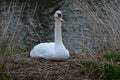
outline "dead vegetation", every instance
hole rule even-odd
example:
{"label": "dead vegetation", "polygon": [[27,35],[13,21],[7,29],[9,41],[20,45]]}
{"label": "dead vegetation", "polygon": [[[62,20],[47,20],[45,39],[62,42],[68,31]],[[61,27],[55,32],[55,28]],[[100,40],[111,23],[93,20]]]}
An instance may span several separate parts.
{"label": "dead vegetation", "polygon": [[[29,57],[28,53],[20,53],[22,54],[18,54],[11,56],[10,56],[6,58],[2,59],[3,61],[1,73],[2,71],[2,73],[1,77],[3,78],[7,76],[9,78],[16,80],[29,80],[27,79],[32,80],[81,80],[86,79],[93,80],[94,78],[93,76],[93,78],[88,75],[89,73],[86,72],[85,67],[85,62],[89,62],[88,63],[92,61],[93,62],[100,62],[105,61],[105,59],[98,57],[96,59],[94,55],[94,57],[86,56],[79,56],[71,55],[71,58],[65,61],[49,61],[42,59],[33,59]],[[88,70],[89,72],[89,69]]]}
{"label": "dead vegetation", "polygon": [[[49,61],[42,59],[33,59],[29,57],[28,53],[14,54],[19,52],[19,49],[15,43],[16,40],[14,36],[10,37],[11,38],[5,37],[8,33],[7,28],[9,27],[9,23],[11,19],[8,18],[8,23],[4,25],[5,24],[0,24],[0,33],[4,33],[5,34],[0,34],[0,54],[3,55],[0,59],[0,80],[119,80],[120,78],[120,56],[118,56],[106,54],[103,58],[102,54],[90,55],[81,55],[79,56],[71,55],[70,59],[63,61],[55,62],[57,61]],[[107,2],[102,0],[93,3],[92,1],[88,2],[87,2],[83,0],[76,0],[74,1],[72,0],[74,5],[76,6],[76,10],[77,10],[86,15],[87,15],[90,20],[92,29],[93,29],[94,39],[96,43],[100,43],[96,46],[98,47],[96,51],[98,51],[95,53],[104,53],[109,52],[113,53],[114,52],[119,54],[120,52],[119,48],[120,46],[120,30],[119,26],[120,8],[119,6],[120,2],[117,0],[115,0],[119,2],[111,3],[115,6],[109,6],[111,5]],[[84,48],[83,53],[87,52],[86,47]],[[13,35],[15,35],[15,31]],[[12,17],[13,16],[9,17],[12,18]],[[12,41],[14,42],[9,42]]]}

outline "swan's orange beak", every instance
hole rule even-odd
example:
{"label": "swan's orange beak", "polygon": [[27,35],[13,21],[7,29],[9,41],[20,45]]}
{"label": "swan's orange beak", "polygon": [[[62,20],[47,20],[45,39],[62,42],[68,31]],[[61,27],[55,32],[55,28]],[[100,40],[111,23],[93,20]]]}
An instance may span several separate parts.
{"label": "swan's orange beak", "polygon": [[59,16],[58,19],[62,22],[63,21],[62,16]]}

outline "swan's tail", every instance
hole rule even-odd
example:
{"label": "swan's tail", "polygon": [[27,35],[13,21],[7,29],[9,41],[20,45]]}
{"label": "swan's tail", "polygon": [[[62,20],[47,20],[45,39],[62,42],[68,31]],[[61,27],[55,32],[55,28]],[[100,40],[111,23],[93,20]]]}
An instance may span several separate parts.
{"label": "swan's tail", "polygon": [[33,50],[31,50],[30,55],[30,57],[35,58],[33,57],[38,58],[44,57],[43,54],[41,54]]}
{"label": "swan's tail", "polygon": [[30,57],[34,57],[34,52],[35,51],[31,50],[30,55]]}

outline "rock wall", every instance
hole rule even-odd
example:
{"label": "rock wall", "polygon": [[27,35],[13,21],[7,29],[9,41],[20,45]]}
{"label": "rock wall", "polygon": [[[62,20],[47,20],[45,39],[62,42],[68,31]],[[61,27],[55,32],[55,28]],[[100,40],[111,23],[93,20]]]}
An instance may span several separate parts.
{"label": "rock wall", "polygon": [[68,0],[64,0],[58,1],[60,0],[52,1],[52,0],[48,2],[47,0],[43,0],[39,1],[38,0],[32,1],[33,0],[26,1],[28,0],[24,1],[16,0],[17,1],[2,0],[1,5],[1,13],[0,11],[2,21],[1,24],[2,28],[5,29],[5,28],[8,29],[4,31],[3,29],[3,35],[9,35],[13,38],[10,38],[11,42],[14,42],[14,37],[19,44],[20,44],[21,48],[27,49],[25,48],[28,48],[29,49],[36,44],[41,43],[39,42],[53,41],[54,39],[54,18],[53,16],[55,11],[59,9],[62,10],[64,20],[66,20],[63,23],[63,30],[62,28],[63,34],[63,39],[68,48],[77,54],[82,52],[83,50],[86,52],[90,52],[89,50],[95,49],[96,47],[97,42],[95,42],[94,38],[94,34],[92,26],[90,26],[91,22],[91,20],[89,20],[88,16],[87,16],[83,13],[75,9],[75,6]]}

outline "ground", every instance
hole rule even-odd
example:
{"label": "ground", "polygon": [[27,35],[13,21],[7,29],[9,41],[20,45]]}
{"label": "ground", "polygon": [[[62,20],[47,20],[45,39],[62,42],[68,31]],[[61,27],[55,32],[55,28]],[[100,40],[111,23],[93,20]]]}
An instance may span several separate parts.
{"label": "ground", "polygon": [[71,55],[71,56],[68,60],[62,61],[50,61],[42,59],[34,59],[29,57],[28,52],[26,52],[24,53],[18,54],[10,56],[1,61],[2,67],[2,71],[1,69],[2,73],[1,76],[4,77],[4,75],[8,75],[6,76],[15,80],[88,80],[88,77],[90,79],[89,80],[94,80],[90,78],[89,77],[90,76],[85,75],[85,72],[83,72],[82,67],[84,66],[84,62],[89,61],[94,61],[95,58],[95,61],[101,61],[104,59],[92,57],[92,55],[86,56],[81,56]]}

